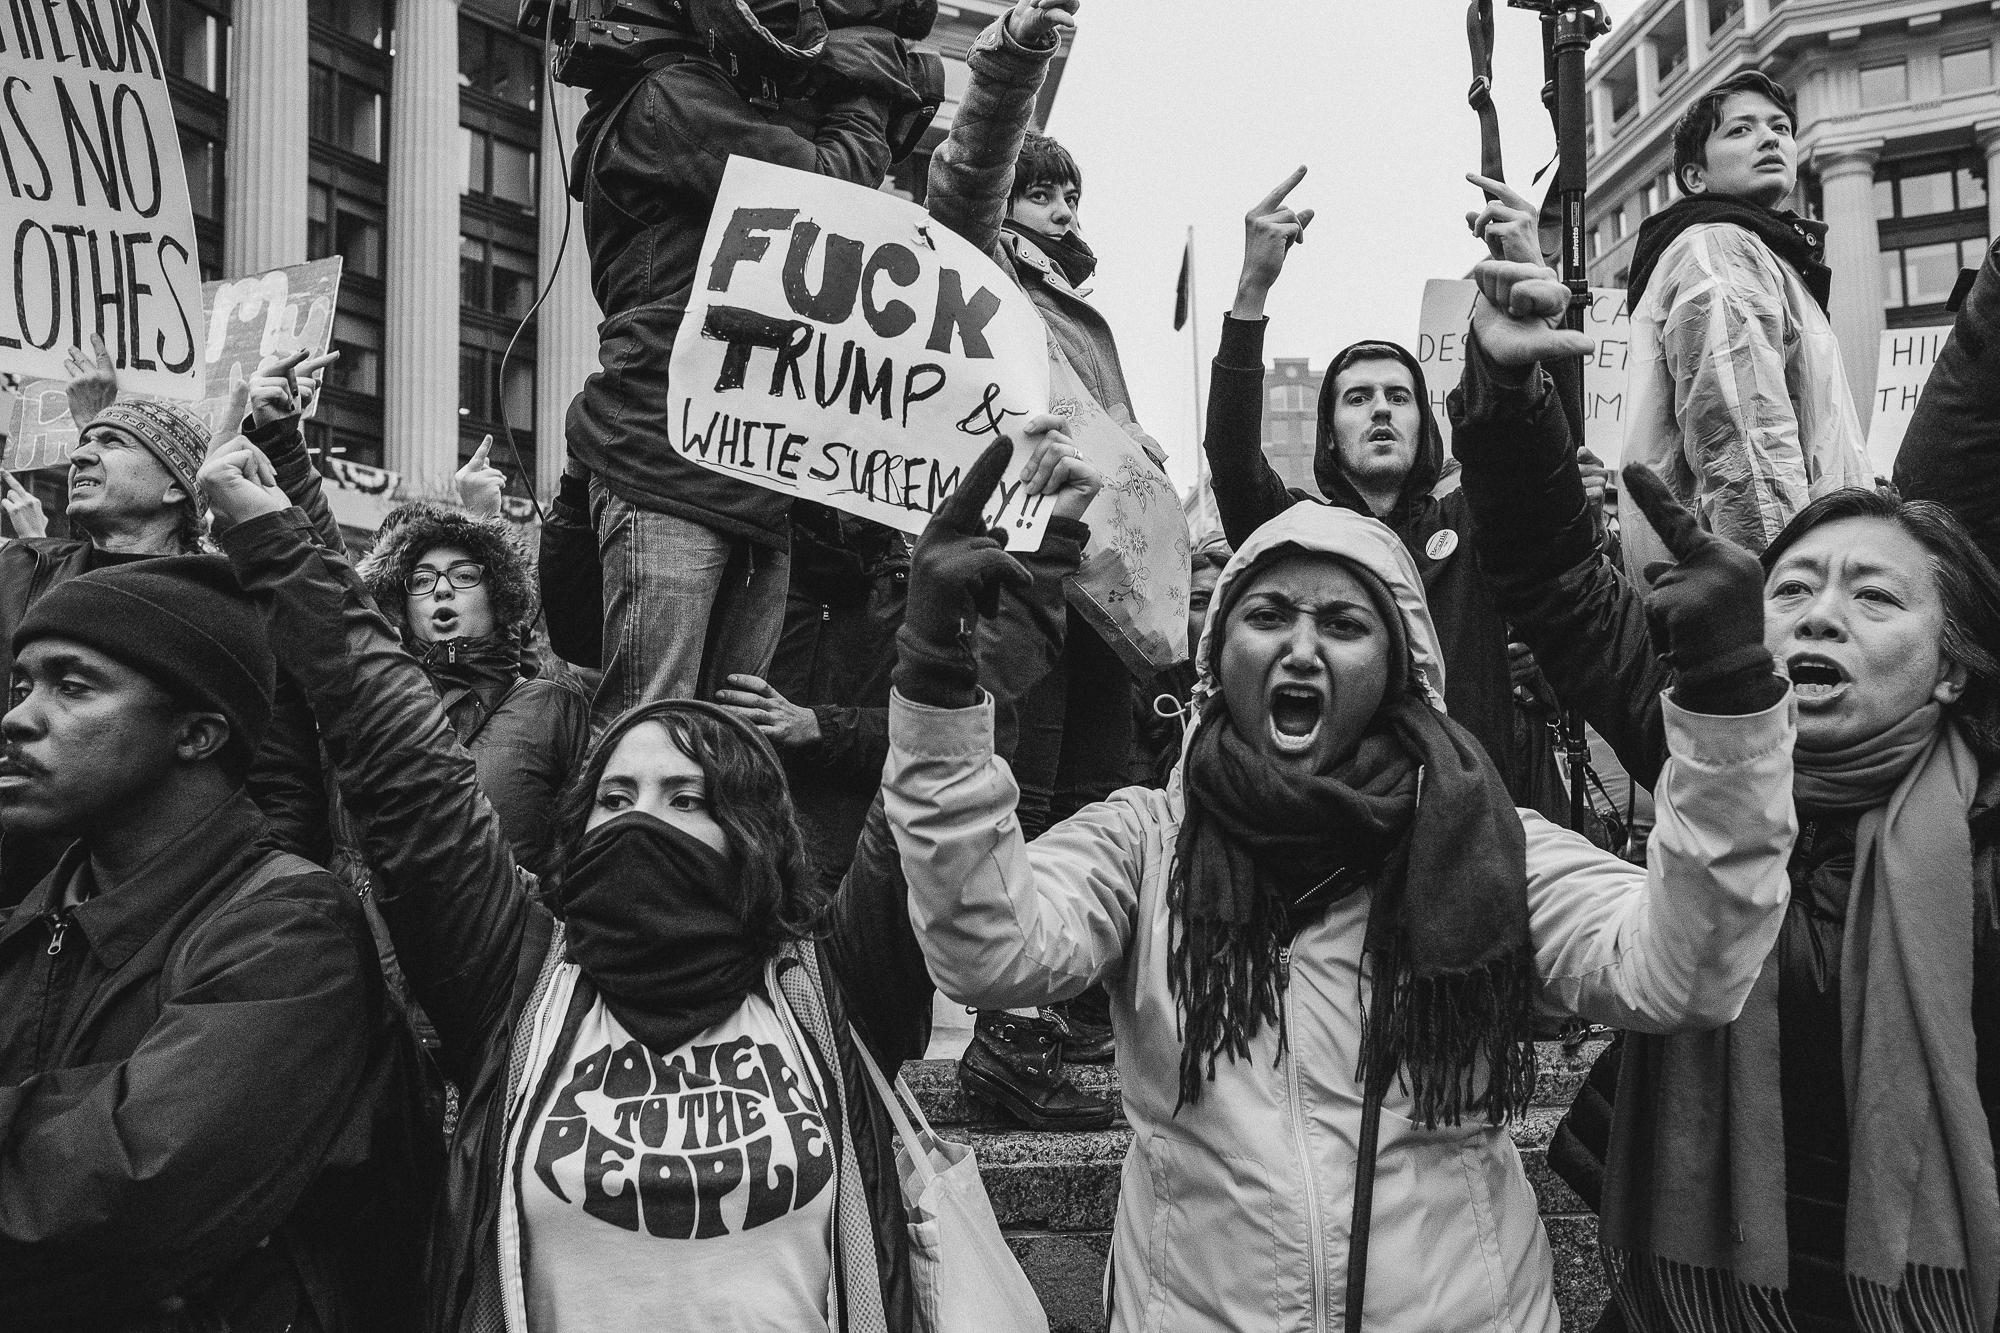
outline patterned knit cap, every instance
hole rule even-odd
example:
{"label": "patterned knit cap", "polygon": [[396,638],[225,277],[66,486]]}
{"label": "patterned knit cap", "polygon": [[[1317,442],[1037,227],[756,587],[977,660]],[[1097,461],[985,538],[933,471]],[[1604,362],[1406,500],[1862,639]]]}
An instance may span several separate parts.
{"label": "patterned knit cap", "polygon": [[92,419],[84,431],[105,428],[150,450],[205,512],[206,503],[196,482],[196,474],[206,458],[209,434],[206,424],[191,411],[177,404],[154,399],[133,398],[116,401]]}

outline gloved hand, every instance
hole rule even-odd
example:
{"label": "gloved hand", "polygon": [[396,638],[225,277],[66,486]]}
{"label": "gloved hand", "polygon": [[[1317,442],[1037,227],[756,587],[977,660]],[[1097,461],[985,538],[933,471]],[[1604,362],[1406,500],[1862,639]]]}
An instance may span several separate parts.
{"label": "gloved hand", "polygon": [[904,623],[897,636],[898,660],[892,679],[896,690],[911,701],[943,708],[963,708],[977,702],[977,665],[974,649],[974,631],[979,617],[997,615],[1000,593],[1008,586],[1025,591],[1033,582],[1027,570],[1004,550],[1004,534],[987,531],[980,515],[1011,461],[1014,445],[1003,435],[981,455],[946,502],[935,513],[912,550]]}
{"label": "gloved hand", "polygon": [[1636,505],[1675,560],[1655,562],[1643,571],[1652,588],[1645,600],[1649,631],[1656,651],[1676,669],[1675,702],[1686,710],[1712,715],[1740,715],[1764,711],[1784,695],[1786,686],[1764,641],[1763,570],[1751,553],[1700,528],[1694,516],[1677,502],[1657,475],[1643,464],[1629,464],[1621,471],[1626,494]]}

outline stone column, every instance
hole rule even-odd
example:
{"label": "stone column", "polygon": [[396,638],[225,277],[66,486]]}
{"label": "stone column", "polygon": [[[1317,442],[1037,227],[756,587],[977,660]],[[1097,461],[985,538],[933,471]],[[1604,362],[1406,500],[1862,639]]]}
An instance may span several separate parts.
{"label": "stone column", "polygon": [[1688,45],[1688,60],[1690,72],[1699,69],[1707,60],[1709,44],[1707,0],[1684,0],[1684,19]]}
{"label": "stone column", "polygon": [[308,16],[300,0],[235,0],[230,42],[227,121],[228,145],[225,168],[224,277],[235,277],[302,262],[307,258],[308,178]]}
{"label": "stone column", "polygon": [[457,67],[458,9],[456,0],[402,0],[397,11],[389,119],[385,361],[385,458],[388,468],[403,473],[410,490],[449,493],[451,474],[458,468],[459,212],[464,173],[458,112]]}
{"label": "stone column", "polygon": [[[582,209],[565,194],[564,173],[557,159],[561,151],[553,123],[545,117],[541,137],[538,251],[541,284],[549,285],[567,210],[573,208],[568,245],[537,320],[536,451],[535,491],[546,502],[556,491],[566,462],[565,421],[569,406],[588,375],[599,368],[597,327],[601,317],[590,286],[590,261],[583,230]],[[573,144],[585,101],[583,90],[544,81],[550,107],[562,126],[561,142]]]}
{"label": "stone column", "polygon": [[1988,241],[2000,239],[2000,121],[1982,123],[1976,127],[1977,139],[1986,162],[1986,184],[1988,204]]}
{"label": "stone column", "polygon": [[1769,15],[1770,6],[1767,0],[1745,0],[1743,20],[1745,33],[1753,33],[1762,27]]}
{"label": "stone column", "polygon": [[1655,40],[1649,37],[1641,40],[1636,47],[1635,67],[1637,82],[1638,114],[1642,116],[1651,112],[1657,100],[1658,85],[1659,47]]}
{"label": "stone column", "polygon": [[1591,117],[1595,152],[1600,155],[1609,151],[1612,142],[1614,125],[1611,92],[1603,83],[1599,82],[1589,87],[1587,95],[1591,98]]}
{"label": "stone column", "polygon": [[1870,418],[1880,339],[1885,323],[1878,226],[1874,209],[1873,172],[1882,143],[1878,142],[1822,148],[1815,153],[1829,230],[1825,260],[1832,269],[1831,322],[1840,344],[1847,377],[1864,430]]}

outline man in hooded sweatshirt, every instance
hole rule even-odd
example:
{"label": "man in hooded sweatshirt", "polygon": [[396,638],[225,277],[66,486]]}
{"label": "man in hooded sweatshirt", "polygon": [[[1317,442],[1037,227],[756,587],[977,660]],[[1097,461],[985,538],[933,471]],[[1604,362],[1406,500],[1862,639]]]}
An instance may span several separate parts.
{"label": "man in hooded sweatshirt", "polygon": [[[1731,76],[1686,109],[1674,134],[1674,176],[1686,196],[1647,220],[1639,231],[1628,280],[1632,323],[1624,461],[1647,463],[1709,530],[1757,553],[1811,500],[1830,491],[1871,482],[1861,430],[1827,311],[1832,273],[1823,260],[1826,226],[1783,207],[1798,183],[1794,101],[1784,87],[1754,69]],[[1635,581],[1665,552],[1642,518],[1632,514],[1622,535],[1626,568]]]}
{"label": "man in hooded sweatshirt", "polygon": [[1433,496],[1446,457],[1421,368],[1413,354],[1393,342],[1369,340],[1354,344],[1334,356],[1320,392],[1314,471],[1320,495],[1287,487],[1262,453],[1264,306],[1291,245],[1301,242],[1314,211],[1287,208],[1286,196],[1305,176],[1302,166],[1247,214],[1245,258],[1236,300],[1226,318],[1213,366],[1204,444],[1216,503],[1228,541],[1239,548],[1262,524],[1297,503],[1324,503],[1376,517],[1397,532],[1420,570],[1444,657],[1444,694],[1450,714],[1482,742],[1516,803],[1566,827],[1569,807],[1557,767],[1555,742],[1544,717],[1517,706],[1508,653],[1510,635],[1472,558],[1471,511],[1462,492]]}

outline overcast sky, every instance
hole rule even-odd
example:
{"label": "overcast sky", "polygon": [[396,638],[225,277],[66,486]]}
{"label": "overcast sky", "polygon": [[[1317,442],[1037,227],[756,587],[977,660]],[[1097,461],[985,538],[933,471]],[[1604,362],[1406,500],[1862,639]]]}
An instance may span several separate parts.
{"label": "overcast sky", "polygon": [[[1175,283],[1187,227],[1194,226],[1204,402],[1208,364],[1241,267],[1243,214],[1296,165],[1311,169],[1291,202],[1319,212],[1270,301],[1266,356],[1305,356],[1318,368],[1343,345],[1368,336],[1414,344],[1422,287],[1431,277],[1460,277],[1485,252],[1465,228],[1464,214],[1480,197],[1462,176],[1479,165],[1478,122],[1464,100],[1471,73],[1460,0],[1086,0],[1048,130],[1073,152],[1085,177],[1081,225],[1101,261],[1091,294],[1116,334],[1138,418],[1169,451],[1171,473],[1183,488],[1195,477],[1196,435],[1189,333],[1171,330]],[[1509,181],[1524,186],[1553,152],[1553,134],[1538,98],[1542,76],[1538,18],[1497,0],[1495,79]],[[1614,23],[1641,7],[1643,0],[1608,0]]]}

